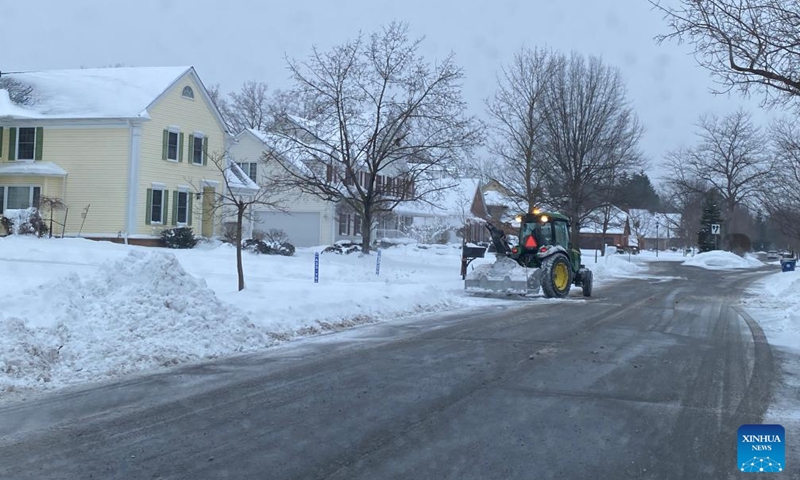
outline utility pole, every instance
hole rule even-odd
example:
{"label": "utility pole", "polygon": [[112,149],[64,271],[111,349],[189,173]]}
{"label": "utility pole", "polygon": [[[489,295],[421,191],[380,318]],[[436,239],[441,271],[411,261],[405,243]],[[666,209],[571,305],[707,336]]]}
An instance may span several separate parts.
{"label": "utility pole", "polygon": [[659,227],[658,221],[656,219],[656,226],[655,224],[656,230],[656,255],[658,258],[659,254],[659,241],[660,243],[659,236],[659,231],[658,233]]}

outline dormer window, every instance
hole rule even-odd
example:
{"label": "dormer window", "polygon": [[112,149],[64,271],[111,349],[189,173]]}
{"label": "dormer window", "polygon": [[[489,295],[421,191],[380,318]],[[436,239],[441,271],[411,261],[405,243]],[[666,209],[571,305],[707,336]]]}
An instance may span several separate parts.
{"label": "dormer window", "polygon": [[186,86],[183,88],[182,95],[183,97],[191,99],[194,99],[194,95],[193,90],[190,86]]}

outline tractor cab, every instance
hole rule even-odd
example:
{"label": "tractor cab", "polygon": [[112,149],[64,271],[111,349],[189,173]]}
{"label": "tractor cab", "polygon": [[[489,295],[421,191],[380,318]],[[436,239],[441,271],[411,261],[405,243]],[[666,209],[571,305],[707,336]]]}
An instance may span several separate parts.
{"label": "tractor cab", "polygon": [[523,264],[529,267],[538,267],[538,257],[545,254],[552,249],[563,250],[568,255],[577,268],[580,263],[580,254],[572,248],[570,237],[570,225],[568,217],[557,213],[544,213],[534,210],[534,212],[518,216],[517,219],[520,223],[519,238],[519,245],[512,248],[511,254]]}
{"label": "tractor cab", "polygon": [[520,229],[520,240],[522,249],[528,251],[539,250],[543,247],[552,246],[560,246],[566,249],[570,249],[569,223],[567,217],[557,214],[537,213],[539,214],[527,214],[523,216]]}

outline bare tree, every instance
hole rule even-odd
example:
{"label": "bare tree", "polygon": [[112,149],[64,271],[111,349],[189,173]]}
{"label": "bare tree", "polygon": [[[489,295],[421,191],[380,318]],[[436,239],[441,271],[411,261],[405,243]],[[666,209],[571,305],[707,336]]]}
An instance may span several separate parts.
{"label": "bare tree", "polygon": [[273,117],[273,99],[268,96],[268,87],[265,82],[245,81],[238,92],[230,92],[226,98],[222,95],[218,84],[210,85],[209,92],[212,102],[216,105],[223,117],[229,131],[238,132],[250,128],[262,131],[266,130],[270,124]]}
{"label": "bare tree", "polygon": [[261,131],[266,129],[270,117],[269,98],[267,94],[268,90],[267,84],[262,82],[245,81],[238,92],[232,92],[228,95],[230,99],[228,103],[230,112],[232,125],[235,132],[250,128]]}
{"label": "bare tree", "polygon": [[48,233],[50,239],[53,235],[54,222],[60,226],[65,227],[64,223],[56,221],[54,218],[54,212],[58,210],[67,210],[67,206],[61,198],[42,196],[39,199],[39,210],[49,210],[49,231]]}
{"label": "bare tree", "polygon": [[[752,207],[772,172],[772,168],[766,139],[760,128],[753,125],[750,115],[740,110],[721,118],[715,115],[702,116],[698,125],[698,144],[690,148],[684,148],[668,153],[666,166],[670,174],[670,182],[680,190],[703,194],[710,188],[717,190],[723,201],[723,217],[730,220],[737,206]],[[727,233],[732,233],[731,226],[726,221],[725,228]]]}
{"label": "bare tree", "polygon": [[285,116],[273,132],[277,138],[275,159],[285,167],[288,184],[300,190],[350,209],[361,218],[362,251],[369,254],[372,228],[378,216],[391,212],[400,202],[430,201],[435,193],[454,185],[450,179],[459,162],[468,156],[481,139],[476,119],[466,115],[466,105],[461,95],[462,70],[455,65],[452,55],[434,65],[429,65],[417,54],[421,40],[409,40],[407,23],[393,23],[366,38],[361,37],[322,53],[315,48],[305,62],[287,61],[295,82],[293,93],[307,109],[308,119]]}
{"label": "bare tree", "polygon": [[773,150],[776,161],[776,170],[780,175],[780,181],[773,182],[769,189],[763,189],[762,201],[769,215],[770,220],[775,223],[783,234],[796,241],[800,240],[800,190],[796,187],[800,181],[800,128],[795,121],[776,121],[771,127],[771,136],[773,140]]}
{"label": "bare tree", "polygon": [[[242,236],[244,220],[250,219],[255,206],[265,207],[278,211],[285,211],[283,192],[283,185],[274,179],[267,177],[260,177],[257,185],[225,154],[207,154],[207,161],[213,164],[222,175],[223,183],[220,191],[214,191],[214,197],[211,203],[212,207],[209,213],[224,218],[235,218],[236,261],[237,265],[238,291],[244,290],[245,286],[242,258]],[[195,193],[202,194],[204,189],[200,186],[194,185]]]}
{"label": "bare tree", "polygon": [[748,95],[753,90],[764,92],[764,104],[779,104],[793,101],[800,93],[800,28],[800,2],[792,0],[677,0],[674,6],[663,6],[661,0],[649,0],[655,7],[663,12],[672,32],[656,37],[657,41],[675,40],[688,42],[694,49],[695,57],[700,65],[709,70],[721,87],[717,92],[727,92],[736,88]]}
{"label": "bare tree", "polygon": [[551,79],[557,58],[551,51],[524,48],[516,53],[511,64],[503,68],[502,74],[498,79],[498,88],[493,98],[487,101],[487,110],[492,122],[493,137],[488,149],[498,160],[490,169],[487,176],[503,186],[520,210],[527,211],[533,206],[541,202],[544,193],[541,178],[542,117],[544,113],[542,103],[546,88]]}
{"label": "bare tree", "polygon": [[631,231],[631,235],[637,237],[637,245],[640,247],[646,247],[644,244],[644,240],[647,236],[654,228],[655,218],[651,212],[645,209],[632,209],[628,212],[629,224]]}
{"label": "bare tree", "polygon": [[543,162],[542,175],[545,185],[548,202],[569,216],[574,226],[574,245],[579,245],[579,224],[596,204],[602,183],[617,172],[631,169],[642,164],[642,159],[637,147],[643,129],[627,100],[623,81],[618,70],[606,65],[597,57],[585,58],[576,53],[568,57],[562,54],[558,59],[542,101],[542,146]]}
{"label": "bare tree", "polygon": [[706,193],[712,188],[708,183],[700,179],[695,178],[682,182],[665,182],[662,186],[659,195],[664,201],[662,210],[680,214],[678,225],[672,225],[676,230],[681,241],[687,246],[693,244],[696,240],[696,232],[701,222],[704,201]]}

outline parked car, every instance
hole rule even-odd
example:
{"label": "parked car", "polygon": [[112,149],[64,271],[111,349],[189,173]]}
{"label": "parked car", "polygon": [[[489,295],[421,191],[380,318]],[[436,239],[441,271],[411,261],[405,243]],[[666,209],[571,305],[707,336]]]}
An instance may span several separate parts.
{"label": "parked car", "polygon": [[772,250],[767,252],[767,260],[780,260],[781,256],[780,255],[777,251]]}

